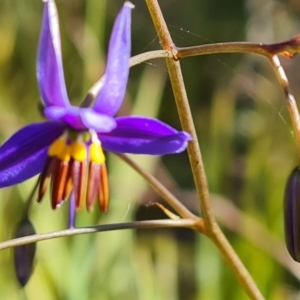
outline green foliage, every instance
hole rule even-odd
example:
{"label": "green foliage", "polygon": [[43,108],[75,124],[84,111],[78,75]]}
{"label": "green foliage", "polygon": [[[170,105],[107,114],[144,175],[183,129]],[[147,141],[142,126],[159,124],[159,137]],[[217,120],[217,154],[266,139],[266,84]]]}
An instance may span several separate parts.
{"label": "green foliage", "polygon": [[[225,54],[182,59],[183,73],[203,156],[216,213],[230,241],[267,299],[288,299],[298,294],[299,282],[286,267],[294,262],[279,262],[276,250],[264,233],[249,225],[248,219],[255,220],[283,246],[282,203],[285,183],[288,175],[296,163],[297,154],[284,96],[267,62],[260,58],[248,55]],[[247,299],[246,295],[212,243],[205,237],[187,230],[165,230],[137,231],[129,230],[51,240],[38,244],[35,272],[24,290],[20,290],[13,271],[13,258],[11,250],[0,251],[0,299],[42,299],[86,300],[101,299],[190,300]],[[296,34],[296,16],[289,13],[295,9],[285,3],[266,1],[255,4],[250,1],[207,1],[191,0],[184,3],[180,1],[160,1],[171,33],[177,46],[188,46],[206,43],[245,40],[260,42],[281,41]],[[2,0],[0,4],[0,132],[1,142],[26,123],[41,120],[37,105],[39,99],[35,74],[35,64],[42,10],[42,1]],[[115,15],[122,1],[67,0],[57,2],[62,33],[63,59],[69,96],[76,104],[82,100],[87,90],[100,76],[104,70],[108,36]],[[141,178],[117,157],[109,155],[109,175],[112,194],[110,209],[108,215],[100,215],[96,210],[90,214],[83,212],[78,214],[78,226],[101,224],[140,219],[155,219],[162,215],[156,207],[144,207],[149,202],[158,200]],[[120,113],[131,111],[138,114],[158,117],[180,129],[174,99],[163,60],[140,64],[132,69],[126,100]],[[180,199],[191,211],[199,213],[193,182],[186,153],[161,159],[150,157],[133,157],[147,170],[157,175]],[[0,189],[0,241],[9,239],[21,217],[25,202],[37,178],[13,188]],[[133,54],[161,48],[144,2],[137,1],[133,16]],[[67,205],[56,211],[51,211],[48,199],[44,199],[43,204],[33,204],[30,218],[38,232],[53,231],[67,226]],[[296,99],[300,99],[298,60],[284,62]],[[219,211],[217,194],[225,198],[225,209]],[[237,218],[230,209],[231,203],[244,213]],[[263,16],[262,12],[270,13],[275,12],[270,18]],[[279,21],[286,26],[278,26]]]}

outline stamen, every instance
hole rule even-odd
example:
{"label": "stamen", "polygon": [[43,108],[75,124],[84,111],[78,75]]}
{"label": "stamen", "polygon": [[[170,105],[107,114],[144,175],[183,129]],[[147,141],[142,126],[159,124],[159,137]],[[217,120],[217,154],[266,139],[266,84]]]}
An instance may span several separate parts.
{"label": "stamen", "polygon": [[96,164],[101,164],[105,162],[105,157],[103,153],[102,147],[101,146],[100,141],[97,143],[92,143],[90,146],[90,161],[93,162],[98,163]]}
{"label": "stamen", "polygon": [[77,161],[83,162],[84,161],[87,159],[87,154],[86,145],[82,142],[81,142],[76,141],[71,144],[71,155],[74,160]]}
{"label": "stamen", "polygon": [[77,210],[79,210],[83,207],[86,193],[87,177],[87,151],[85,143],[83,141],[83,135],[79,135],[76,141],[71,144],[71,156],[73,160],[73,164],[72,166],[73,172],[72,176],[73,180],[73,184],[75,201]]}
{"label": "stamen", "polygon": [[52,143],[49,148],[48,152],[48,156],[52,157],[56,157],[62,159],[60,160],[64,160],[64,157],[61,157],[65,154],[67,154],[64,150],[67,145],[67,141],[68,137],[67,132],[64,132],[62,136],[61,136]]}
{"label": "stamen", "polygon": [[73,164],[74,162],[72,158],[69,163],[68,173],[67,173],[65,186],[63,194],[63,199],[68,199],[69,196],[73,188],[73,180],[72,175],[73,177]]}
{"label": "stamen", "polygon": [[69,166],[70,158],[70,154],[71,150],[69,145],[67,143],[67,135],[65,132],[62,136],[53,142],[48,151],[48,154],[51,160],[51,163],[49,168],[51,173],[52,191],[51,196],[51,200],[52,208],[55,209],[64,201],[64,194],[67,177]]}
{"label": "stamen", "polygon": [[98,192],[99,198],[99,202],[100,208],[102,212],[106,212],[108,211],[109,199],[109,194],[108,179],[106,165],[104,164],[102,164],[100,170],[100,183]]}
{"label": "stamen", "polygon": [[89,158],[90,162],[89,167],[89,176],[87,190],[87,195],[86,204],[89,211],[91,210],[96,196],[98,197],[100,208],[105,213],[108,209],[108,186],[107,173],[105,163],[105,157],[101,146],[101,142],[99,140],[97,135],[95,131],[90,131],[91,137],[92,142],[89,148]]}
{"label": "stamen", "polygon": [[53,170],[52,179],[52,208],[54,209],[61,204],[61,202],[65,199],[63,196],[65,188],[67,176],[69,165],[69,161],[63,161],[57,160],[55,170]]}
{"label": "stamen", "polygon": [[51,178],[51,205],[54,210],[61,205],[69,196],[72,191],[77,211],[83,207],[85,201],[88,212],[92,210],[94,202],[98,198],[101,211],[107,212],[109,196],[107,172],[105,164],[105,158],[101,144],[95,131],[90,131],[77,133],[73,131],[67,131],[50,145],[48,152],[48,158],[39,179],[39,188],[38,201],[40,202],[45,193],[49,185],[49,181]]}
{"label": "stamen", "polygon": [[52,160],[49,156],[46,161],[45,165],[41,174],[40,175],[39,179],[38,196],[37,202],[41,202],[42,199],[45,193],[48,188],[50,180],[51,170],[51,162]]}
{"label": "stamen", "polygon": [[99,190],[100,178],[100,165],[94,162],[90,162],[89,165],[89,170],[87,186],[86,203],[87,209],[88,211],[92,211],[94,202],[97,196],[98,188]]}
{"label": "stamen", "polygon": [[86,187],[86,176],[87,166],[86,162],[73,161],[73,186],[76,208],[78,210],[82,209],[82,208],[84,204],[84,197],[86,193],[85,191]]}

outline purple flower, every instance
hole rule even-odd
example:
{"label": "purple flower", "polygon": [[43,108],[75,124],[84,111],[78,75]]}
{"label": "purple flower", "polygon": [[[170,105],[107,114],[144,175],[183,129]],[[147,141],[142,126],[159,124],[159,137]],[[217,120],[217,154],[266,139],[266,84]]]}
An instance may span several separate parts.
{"label": "purple flower", "polygon": [[108,186],[104,155],[102,149],[119,153],[126,153],[160,155],[180,152],[186,149],[187,143],[191,138],[187,132],[179,132],[158,120],[151,118],[137,116],[113,117],[119,109],[124,97],[129,71],[129,61],[131,49],[131,10],[133,6],[130,2],[126,2],[117,17],[110,40],[103,86],[91,107],[75,107],[70,104],[66,90],[62,64],[58,17],[54,0],[48,0],[45,4],[38,54],[37,69],[37,76],[42,102],[44,106],[44,115],[49,121],[31,124],[21,129],[0,147],[0,187],[10,186],[22,182],[35,175],[39,174],[38,202],[41,200],[51,182],[51,200],[53,209],[59,206],[72,192],[77,209],[82,208],[85,201],[88,211],[92,208],[94,201],[98,197],[101,210],[106,212],[108,208]]}

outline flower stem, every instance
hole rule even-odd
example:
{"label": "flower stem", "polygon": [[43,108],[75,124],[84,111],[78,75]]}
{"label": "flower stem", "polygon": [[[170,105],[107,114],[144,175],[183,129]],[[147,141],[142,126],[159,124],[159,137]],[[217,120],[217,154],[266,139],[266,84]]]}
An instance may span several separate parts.
{"label": "flower stem", "polygon": [[99,232],[108,231],[127,229],[144,229],[167,228],[188,228],[192,229],[197,226],[196,221],[188,219],[180,219],[178,220],[159,220],[141,221],[122,223],[117,223],[86,227],[73,229],[69,229],[58,231],[39,234],[32,235],[19,238],[13,239],[6,241],[0,243],[0,250],[12,247],[14,247],[46,240],[57,238],[70,236],[83,234],[87,234]]}

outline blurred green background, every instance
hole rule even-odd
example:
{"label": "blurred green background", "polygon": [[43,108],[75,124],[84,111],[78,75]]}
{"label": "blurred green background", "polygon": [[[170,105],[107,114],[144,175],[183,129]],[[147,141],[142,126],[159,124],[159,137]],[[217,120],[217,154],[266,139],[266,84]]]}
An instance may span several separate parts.
{"label": "blurred green background", "polygon": [[[296,148],[284,96],[267,61],[257,56],[236,54],[187,58],[181,61],[186,86],[204,160],[216,215],[226,235],[267,299],[300,299],[299,291],[300,269],[288,256],[284,246],[282,211],[282,201],[286,179],[297,162]],[[236,279],[210,241],[205,237],[188,230],[128,230],[44,241],[38,244],[35,271],[26,287],[22,290],[15,279],[11,249],[0,251],[0,299],[64,299],[77,300],[110,299],[173,300],[248,299]],[[179,47],[227,41],[278,42],[289,38],[300,32],[300,2],[296,0],[279,1],[263,0],[193,0],[185,1],[165,0],[160,3],[174,41]],[[38,112],[39,98],[35,74],[35,64],[43,3],[36,0],[0,0],[0,138],[2,142],[23,125],[43,119]],[[122,4],[121,0],[57,0],[60,21],[64,67],[69,96],[73,103],[80,103],[89,88],[104,71],[107,45],[113,21]],[[77,225],[81,226],[165,217],[158,208],[146,206],[149,202],[159,200],[143,180],[114,155],[108,155],[111,201],[109,213],[101,216],[97,210],[89,214],[84,211],[77,214]],[[180,130],[180,126],[164,60],[156,60],[132,67],[126,98],[119,114],[138,114],[158,117]],[[187,155],[183,154],[163,157],[133,156],[134,160],[154,174],[187,206],[200,215]],[[23,212],[25,201],[36,182],[35,178],[18,186],[0,190],[0,241],[10,239]],[[133,55],[161,48],[144,1],[135,1],[132,25]],[[44,199],[42,204],[33,204],[30,217],[38,233],[67,228],[67,204],[55,212],[50,209],[49,199]],[[300,59],[281,59],[296,99],[300,99],[299,77]]]}

